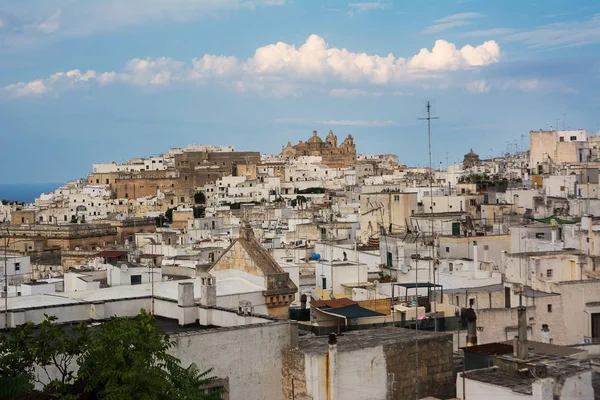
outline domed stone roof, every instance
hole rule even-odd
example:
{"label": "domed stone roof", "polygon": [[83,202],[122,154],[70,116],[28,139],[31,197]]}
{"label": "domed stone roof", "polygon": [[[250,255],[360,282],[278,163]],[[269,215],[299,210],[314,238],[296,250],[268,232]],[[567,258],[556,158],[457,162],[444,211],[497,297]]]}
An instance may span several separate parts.
{"label": "domed stone roof", "polygon": [[477,154],[473,152],[472,148],[471,148],[469,153],[465,154],[465,157],[479,157],[478,154]]}
{"label": "domed stone roof", "polygon": [[313,135],[308,141],[308,143],[321,143],[323,142],[321,138],[317,135],[317,131],[313,131]]}

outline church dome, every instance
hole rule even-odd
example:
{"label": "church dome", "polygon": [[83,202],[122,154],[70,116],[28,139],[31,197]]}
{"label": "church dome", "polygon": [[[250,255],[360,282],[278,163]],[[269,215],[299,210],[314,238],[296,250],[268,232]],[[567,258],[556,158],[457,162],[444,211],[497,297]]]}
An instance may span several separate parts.
{"label": "church dome", "polygon": [[323,142],[321,138],[317,135],[317,131],[313,131],[313,135],[308,141],[308,143],[321,143]]}
{"label": "church dome", "polygon": [[479,157],[478,154],[477,154],[473,152],[472,148],[471,148],[469,153],[465,154],[465,157]]}

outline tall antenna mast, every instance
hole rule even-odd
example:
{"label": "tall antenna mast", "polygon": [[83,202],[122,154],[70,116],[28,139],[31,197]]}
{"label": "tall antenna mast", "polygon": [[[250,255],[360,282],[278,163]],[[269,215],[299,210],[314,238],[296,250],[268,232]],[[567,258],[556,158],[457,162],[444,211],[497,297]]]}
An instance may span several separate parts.
{"label": "tall antenna mast", "polygon": [[[431,236],[432,242],[430,247],[429,274],[429,281],[431,281],[432,273],[432,267],[434,252],[435,243],[434,226],[433,192],[433,178],[432,157],[431,134],[431,119],[440,119],[437,117],[431,117],[431,106],[429,100],[426,106],[427,114],[427,118],[419,118],[419,120],[427,120],[428,132],[428,142],[429,164],[429,183],[430,205],[430,210],[431,216],[430,220],[431,228]],[[434,310],[435,316],[435,331],[437,331],[437,310]],[[434,305],[437,303],[437,293],[436,296],[436,302]]]}

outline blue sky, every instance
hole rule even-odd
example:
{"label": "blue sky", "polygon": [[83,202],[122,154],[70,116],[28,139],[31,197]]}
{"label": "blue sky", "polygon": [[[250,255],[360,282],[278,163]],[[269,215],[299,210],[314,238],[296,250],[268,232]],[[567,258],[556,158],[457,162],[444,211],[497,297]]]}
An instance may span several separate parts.
{"label": "blue sky", "polygon": [[117,161],[164,152],[191,143],[234,145],[241,150],[277,153],[289,141],[306,140],[316,128],[324,137],[330,128],[341,138],[353,134],[360,153],[396,153],[402,163],[415,166],[427,163],[426,124],[416,119],[425,115],[425,102],[431,101],[433,113],[441,119],[433,122],[433,163],[459,160],[471,147],[484,157],[527,146],[529,129],[584,128],[593,133],[599,129],[600,85],[600,4],[596,1],[396,1],[368,2],[289,0],[2,0],[0,10],[0,183],[59,182],[87,175],[93,163]]}

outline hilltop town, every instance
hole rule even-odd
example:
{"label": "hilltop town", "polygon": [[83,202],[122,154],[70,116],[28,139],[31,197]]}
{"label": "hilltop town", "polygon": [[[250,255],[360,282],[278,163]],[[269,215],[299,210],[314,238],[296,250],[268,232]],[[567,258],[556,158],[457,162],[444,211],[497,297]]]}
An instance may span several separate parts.
{"label": "hilltop town", "polygon": [[133,317],[143,308],[161,320],[161,328],[177,342],[172,351],[182,362],[212,368],[218,379],[202,390],[224,389],[228,399],[330,399],[483,398],[493,393],[497,398],[590,399],[600,395],[600,379],[595,378],[600,359],[600,161],[600,135],[591,135],[585,130],[531,130],[528,149],[486,159],[467,146],[462,162],[437,168],[405,166],[394,154],[360,154],[352,134],[342,140],[331,130],[325,135],[315,131],[295,144],[283,144],[280,155],[237,150],[233,146],[193,145],[125,163],[94,164],[86,178],[75,180],[39,197],[31,204],[0,204],[0,267],[3,290],[0,308],[0,329],[8,330],[26,322],[41,323],[46,315],[56,315],[59,323],[103,321],[112,316]]}

